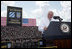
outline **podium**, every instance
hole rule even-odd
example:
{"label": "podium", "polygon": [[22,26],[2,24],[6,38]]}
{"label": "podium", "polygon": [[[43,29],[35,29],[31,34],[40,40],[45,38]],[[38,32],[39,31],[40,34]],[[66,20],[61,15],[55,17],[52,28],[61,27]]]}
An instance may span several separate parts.
{"label": "podium", "polygon": [[[61,23],[52,21],[48,27],[47,30],[44,31],[44,37],[43,35],[44,39],[51,39],[49,40],[56,39],[64,39],[71,38],[71,22],[63,22]],[[69,26],[64,26],[67,27],[68,27],[68,28],[67,32],[63,31],[62,27],[64,27],[63,25],[67,25]]]}
{"label": "podium", "polygon": [[46,40],[46,47],[50,45],[52,45],[53,47],[53,45],[58,47],[59,48],[70,48],[71,46],[71,22],[60,22],[62,23],[58,22],[52,21],[48,27],[47,30],[44,31],[43,38],[44,39]]}

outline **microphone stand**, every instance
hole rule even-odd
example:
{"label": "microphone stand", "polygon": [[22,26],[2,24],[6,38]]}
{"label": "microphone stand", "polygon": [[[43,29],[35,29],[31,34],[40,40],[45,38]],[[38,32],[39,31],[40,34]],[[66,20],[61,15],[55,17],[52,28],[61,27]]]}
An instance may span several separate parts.
{"label": "microphone stand", "polygon": [[61,18],[59,18],[59,22],[61,23],[63,19]]}

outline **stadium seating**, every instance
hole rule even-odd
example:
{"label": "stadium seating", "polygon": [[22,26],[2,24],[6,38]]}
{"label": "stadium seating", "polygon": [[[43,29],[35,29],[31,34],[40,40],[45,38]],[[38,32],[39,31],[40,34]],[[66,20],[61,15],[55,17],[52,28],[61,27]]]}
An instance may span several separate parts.
{"label": "stadium seating", "polygon": [[[12,42],[16,45],[13,47],[17,48],[24,47],[22,48],[27,48],[34,47],[33,44],[36,45],[38,44],[35,42],[39,41],[37,40],[42,38],[42,34],[38,31],[38,27],[36,26],[22,26],[24,27],[16,26],[1,26],[1,40],[4,41],[14,41]],[[24,44],[23,45],[23,43],[24,43]]]}

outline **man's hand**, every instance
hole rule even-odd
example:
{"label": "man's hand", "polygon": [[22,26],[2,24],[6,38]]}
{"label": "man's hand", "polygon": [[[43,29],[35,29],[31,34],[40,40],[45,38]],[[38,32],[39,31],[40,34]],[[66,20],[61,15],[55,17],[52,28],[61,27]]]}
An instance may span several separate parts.
{"label": "man's hand", "polygon": [[47,30],[47,27],[44,27],[44,30]]}

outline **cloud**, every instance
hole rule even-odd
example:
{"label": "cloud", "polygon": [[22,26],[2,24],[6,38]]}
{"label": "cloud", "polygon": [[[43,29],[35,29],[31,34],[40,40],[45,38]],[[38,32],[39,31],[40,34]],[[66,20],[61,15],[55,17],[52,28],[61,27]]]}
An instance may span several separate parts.
{"label": "cloud", "polygon": [[38,24],[35,25],[39,26],[41,22],[41,19],[36,19],[36,23]]}
{"label": "cloud", "polygon": [[61,1],[60,3],[63,8],[71,7],[71,1]]}
{"label": "cloud", "polygon": [[36,25],[39,26],[41,18],[42,18],[42,11],[43,13],[42,8],[38,8],[36,9],[31,11],[31,15],[36,19]]}
{"label": "cloud", "polygon": [[42,13],[42,9],[41,8],[37,8],[37,9],[31,11],[32,15],[36,17],[36,18],[41,17]]}
{"label": "cloud", "polygon": [[3,17],[7,17],[7,6],[15,6],[15,1],[1,1],[1,16]]}
{"label": "cloud", "polygon": [[[7,10],[7,5],[8,6],[17,6],[19,5],[15,5],[16,1],[1,1],[1,16],[4,17],[8,16],[7,15],[7,11],[5,11]],[[23,18],[27,16],[27,14],[23,9]],[[3,9],[4,7],[6,10],[3,10],[2,11],[2,7]]]}
{"label": "cloud", "polygon": [[34,16],[35,17],[37,22],[37,26],[39,26],[42,18],[43,18],[43,7],[48,6],[49,6],[49,1],[35,1],[37,7],[38,8],[31,11],[32,16]]}
{"label": "cloud", "polygon": [[[71,21],[71,10],[67,9],[64,9],[60,12],[62,12],[62,16],[65,22],[66,21],[68,22]],[[69,21],[67,20],[70,19]]]}
{"label": "cloud", "polygon": [[71,22],[71,1],[64,1],[60,2],[60,3],[63,9],[61,10],[60,14],[63,19],[65,19],[63,21]]}
{"label": "cloud", "polygon": [[28,16],[27,11],[26,13],[23,9],[23,13],[22,16],[23,18],[27,18]]}
{"label": "cloud", "polygon": [[15,1],[1,1],[1,4],[7,6],[14,6],[15,5]]}
{"label": "cloud", "polygon": [[[69,1],[62,1],[60,2],[62,10],[54,9],[51,8],[45,11],[53,11],[54,12],[54,16],[59,16],[64,19],[63,20],[63,21],[70,22],[71,22],[71,2]],[[53,19],[52,19],[52,21],[58,21]]]}
{"label": "cloud", "polygon": [[7,17],[7,11],[5,10],[3,11],[1,11],[1,17]]}
{"label": "cloud", "polygon": [[36,9],[31,11],[32,13],[33,14],[37,17],[41,17],[43,13],[43,9],[45,6],[49,6],[49,1],[36,1],[35,3],[37,4],[35,5],[39,7]]}
{"label": "cloud", "polygon": [[45,5],[49,6],[48,2],[50,1],[36,1],[36,5],[40,7],[45,6]]}

